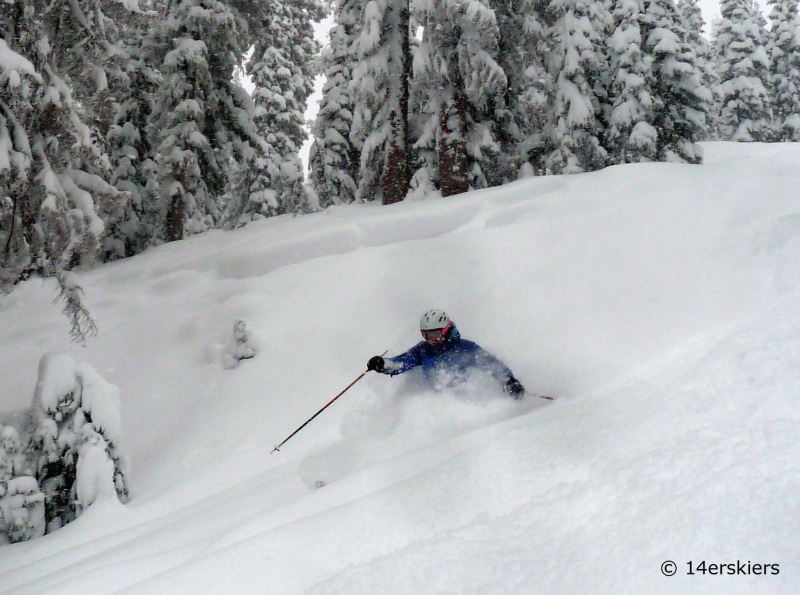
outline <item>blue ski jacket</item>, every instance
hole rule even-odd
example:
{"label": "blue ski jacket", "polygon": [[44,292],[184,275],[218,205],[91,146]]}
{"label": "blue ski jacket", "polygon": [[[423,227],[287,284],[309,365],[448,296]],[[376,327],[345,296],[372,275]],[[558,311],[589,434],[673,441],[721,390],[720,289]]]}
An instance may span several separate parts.
{"label": "blue ski jacket", "polygon": [[512,376],[512,372],[504,363],[475,343],[461,338],[457,327],[453,324],[443,345],[435,346],[426,341],[422,341],[406,352],[395,357],[385,359],[383,373],[392,376],[404,373],[416,367],[421,367],[423,374],[430,379],[435,374],[441,371],[452,375],[454,379],[465,376],[472,367],[488,372],[504,385]]}

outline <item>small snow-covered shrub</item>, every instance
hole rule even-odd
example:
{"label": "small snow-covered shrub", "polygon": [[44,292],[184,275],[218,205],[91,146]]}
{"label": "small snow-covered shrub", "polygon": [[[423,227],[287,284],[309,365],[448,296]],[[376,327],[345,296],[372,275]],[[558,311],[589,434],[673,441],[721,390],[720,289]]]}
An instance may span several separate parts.
{"label": "small snow-covered shrub", "polygon": [[0,544],[21,541],[44,534],[44,498],[34,477],[24,477],[24,458],[20,436],[16,428],[0,425]]}
{"label": "small snow-covered shrub", "polygon": [[238,366],[241,360],[254,358],[258,351],[257,347],[251,342],[252,337],[246,326],[245,322],[241,320],[235,320],[233,327],[233,336],[225,348],[222,355],[222,364],[225,369],[232,369]]}
{"label": "small snow-covered shrub", "polygon": [[15,476],[21,474],[22,464],[21,442],[18,431],[12,426],[4,426],[0,425],[0,484],[6,483]]}
{"label": "small snow-covered shrub", "polygon": [[14,543],[31,539],[44,535],[46,527],[45,518],[44,495],[41,491],[35,477],[23,476],[12,479],[6,483],[0,481],[0,533],[5,533],[9,542]]}
{"label": "small snow-covered shrub", "polygon": [[119,391],[100,376],[90,364],[77,362],[64,354],[48,354],[41,358],[32,407],[33,435],[28,451],[44,496],[45,514],[48,530],[52,531],[73,520],[101,495],[115,493],[124,503],[128,494],[126,482],[127,461],[120,449],[121,425]]}

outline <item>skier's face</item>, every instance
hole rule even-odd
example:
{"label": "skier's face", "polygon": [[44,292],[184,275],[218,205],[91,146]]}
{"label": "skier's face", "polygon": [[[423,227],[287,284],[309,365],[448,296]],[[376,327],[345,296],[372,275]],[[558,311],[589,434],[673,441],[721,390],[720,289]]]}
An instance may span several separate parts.
{"label": "skier's face", "polygon": [[426,341],[435,346],[441,345],[446,341],[446,337],[447,328],[441,329],[421,330],[423,336]]}

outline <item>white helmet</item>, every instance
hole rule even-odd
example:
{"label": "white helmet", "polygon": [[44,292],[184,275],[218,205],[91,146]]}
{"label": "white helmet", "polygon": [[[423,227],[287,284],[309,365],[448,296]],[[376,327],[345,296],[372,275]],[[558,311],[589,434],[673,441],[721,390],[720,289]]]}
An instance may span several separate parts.
{"label": "white helmet", "polygon": [[429,330],[442,329],[448,326],[450,322],[448,315],[443,310],[433,309],[422,315],[420,322],[420,330],[423,331]]}

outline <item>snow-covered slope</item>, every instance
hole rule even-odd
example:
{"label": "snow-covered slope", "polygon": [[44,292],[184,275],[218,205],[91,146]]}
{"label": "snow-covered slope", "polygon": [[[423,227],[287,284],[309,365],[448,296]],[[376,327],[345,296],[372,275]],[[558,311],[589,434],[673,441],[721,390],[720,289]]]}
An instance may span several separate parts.
{"label": "snow-covered slope", "polygon": [[[100,500],[75,522],[43,539],[0,548],[0,593],[261,594],[360,594],[798,593],[800,584],[800,145],[707,144],[705,166],[654,164],[610,168],[593,174],[525,180],[496,189],[435,201],[333,208],[310,217],[269,219],[232,233],[207,233],[83,275],[81,280],[101,333],[84,347],[71,345],[46,283],[28,282],[0,302],[0,413],[7,422],[30,403],[40,356],[58,350],[93,366],[122,392],[125,445],[132,466],[130,504]],[[532,398],[516,404],[488,385],[438,395],[414,386],[413,378],[368,375],[276,454],[271,449],[363,371],[371,354],[398,353],[418,341],[417,320],[430,307],[446,308],[463,333],[503,359],[531,393],[559,395],[554,403]],[[261,351],[232,371],[221,360],[235,319],[244,319]],[[687,575],[688,564],[750,564],[751,575]],[[753,575],[754,564],[778,564],[779,574]],[[663,576],[662,562],[675,561],[677,575]]]}

